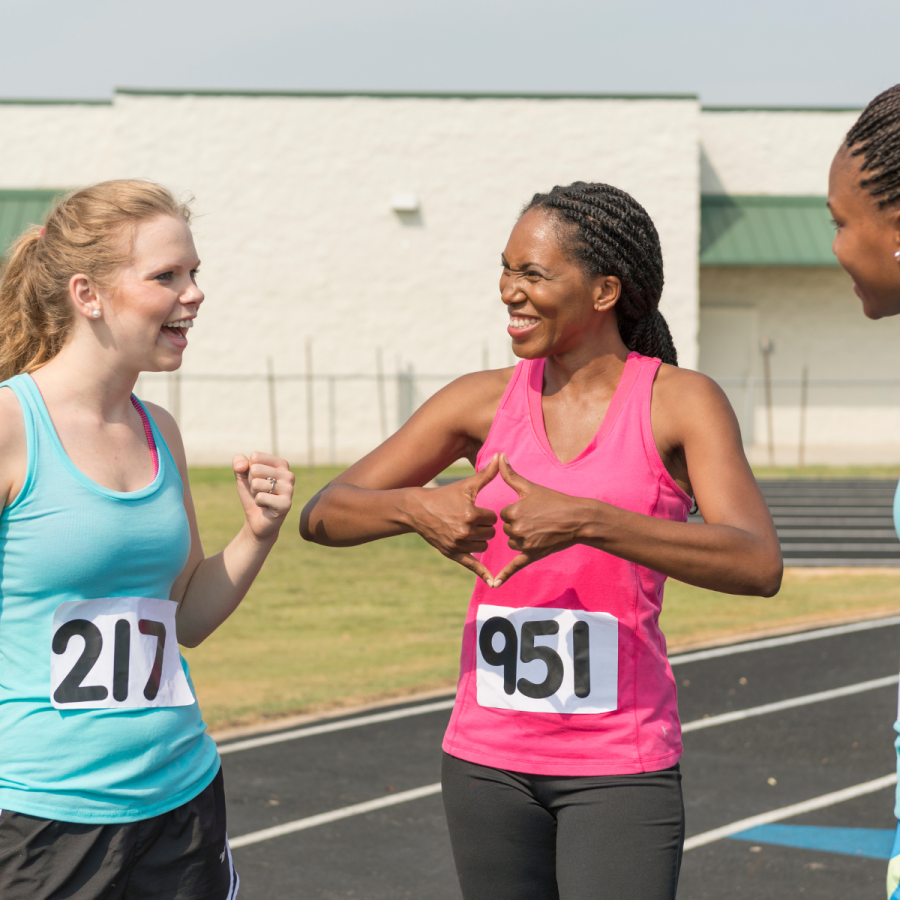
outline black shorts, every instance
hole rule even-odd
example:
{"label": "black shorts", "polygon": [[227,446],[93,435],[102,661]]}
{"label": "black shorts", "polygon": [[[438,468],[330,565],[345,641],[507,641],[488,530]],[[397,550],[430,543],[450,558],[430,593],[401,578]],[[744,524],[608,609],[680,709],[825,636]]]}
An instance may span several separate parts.
{"label": "black shorts", "polygon": [[240,882],[233,865],[227,839],[223,774],[220,769],[212,783],[192,800],[167,813],[133,823],[100,825],[77,824],[50,820],[4,810],[0,814],[0,899],[5,900],[186,900],[235,900]]}
{"label": "black shorts", "polygon": [[443,797],[456,867],[464,900],[674,900],[679,874],[684,838],[684,817],[679,766],[657,772],[610,776],[551,776],[529,775],[482,766],[444,754],[442,773]]}

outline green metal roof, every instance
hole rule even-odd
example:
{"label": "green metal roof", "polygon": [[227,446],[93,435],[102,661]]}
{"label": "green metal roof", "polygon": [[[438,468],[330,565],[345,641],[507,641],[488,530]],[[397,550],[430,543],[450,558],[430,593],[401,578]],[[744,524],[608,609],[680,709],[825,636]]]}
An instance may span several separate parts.
{"label": "green metal roof", "polygon": [[701,203],[701,243],[700,264],[708,266],[838,266],[837,261],[831,251],[834,231],[825,197],[811,196],[755,196],[703,195]]}
{"label": "green metal roof", "polygon": [[26,189],[4,190],[0,189],[0,254],[4,254],[15,239],[31,224],[40,224],[51,207],[54,199],[65,192],[61,189],[54,190],[40,189]]}

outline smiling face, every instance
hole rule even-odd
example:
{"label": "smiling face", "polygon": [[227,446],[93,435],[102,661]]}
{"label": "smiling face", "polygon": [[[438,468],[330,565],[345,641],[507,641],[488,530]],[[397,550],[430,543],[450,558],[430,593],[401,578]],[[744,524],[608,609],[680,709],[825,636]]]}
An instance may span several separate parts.
{"label": "smiling face", "polygon": [[187,343],[186,332],[190,327],[205,296],[196,283],[199,261],[190,229],[182,219],[164,215],[138,224],[135,230],[131,260],[118,272],[109,292],[109,302],[103,305],[103,321],[110,332],[117,351],[140,371],[172,371],[180,366]]}
{"label": "smiling face", "polygon": [[611,276],[588,277],[560,240],[566,226],[538,207],[525,213],[514,227],[501,258],[503,269],[500,281],[501,298],[509,312],[510,324],[507,330],[513,341],[513,351],[520,358],[531,359],[571,352],[615,324],[614,308],[621,286],[618,278]]}
{"label": "smiling face", "polygon": [[893,255],[900,250],[900,211],[894,208],[879,209],[877,202],[859,182],[864,176],[860,169],[861,157],[853,157],[846,147],[842,147],[835,157],[830,170],[828,202],[837,231],[832,248],[840,264],[853,279],[855,292],[861,299],[865,315],[873,319],[900,314],[900,260]]}

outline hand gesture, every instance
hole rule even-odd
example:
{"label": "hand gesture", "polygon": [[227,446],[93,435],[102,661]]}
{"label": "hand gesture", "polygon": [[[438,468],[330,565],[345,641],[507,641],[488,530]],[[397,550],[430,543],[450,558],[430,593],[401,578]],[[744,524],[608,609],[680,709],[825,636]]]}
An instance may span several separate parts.
{"label": "hand gesture", "polygon": [[492,587],[498,587],[518,571],[537,560],[575,545],[582,519],[578,514],[580,499],[534,484],[516,473],[511,467],[505,454],[501,454],[499,464],[500,476],[519,496],[518,501],[502,509],[499,515],[504,523],[503,529],[507,536],[509,548],[520,552],[494,579]]}
{"label": "hand gesture", "polygon": [[266,453],[254,452],[248,457],[239,454],[233,458],[233,468],[236,477],[238,494],[244,509],[247,524],[257,539],[261,541],[274,540],[277,536],[284,519],[291,507],[295,479],[286,461]]}
{"label": "hand gesture", "polygon": [[492,587],[494,579],[488,569],[471,554],[486,551],[488,541],[494,537],[497,517],[493,511],[476,506],[476,498],[479,492],[496,477],[499,470],[499,461],[496,453],[487,466],[475,475],[442,487],[418,491],[418,507],[413,514],[413,525],[418,534],[445,556],[472,571]]}

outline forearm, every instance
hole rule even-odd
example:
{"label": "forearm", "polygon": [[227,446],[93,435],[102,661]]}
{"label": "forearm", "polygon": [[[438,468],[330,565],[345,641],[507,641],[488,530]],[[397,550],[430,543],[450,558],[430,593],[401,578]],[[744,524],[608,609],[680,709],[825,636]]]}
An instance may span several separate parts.
{"label": "forearm", "polygon": [[200,562],[189,581],[177,613],[176,619],[179,644],[189,647],[197,646],[222,624],[234,611],[245,596],[274,544],[278,533],[269,540],[259,540],[246,523],[240,532],[223,551]]}
{"label": "forearm", "polygon": [[301,516],[300,533],[305,540],[332,547],[351,546],[415,531],[413,509],[416,504],[417,493],[427,489],[419,488],[402,488],[390,490],[368,490],[344,483],[337,483],[328,486],[308,503]]}
{"label": "forearm", "polygon": [[599,501],[579,499],[578,541],[696,586],[727,593],[770,596],[777,592],[781,582],[782,562],[776,539],[730,525],[690,524],[638,514]]}

